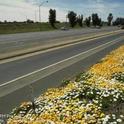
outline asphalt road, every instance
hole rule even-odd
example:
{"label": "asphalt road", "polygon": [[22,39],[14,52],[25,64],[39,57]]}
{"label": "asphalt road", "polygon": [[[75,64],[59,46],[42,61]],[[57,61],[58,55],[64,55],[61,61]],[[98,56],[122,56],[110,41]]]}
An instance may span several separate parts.
{"label": "asphalt road", "polygon": [[60,30],[56,31],[42,32],[26,33],[9,34],[5,35],[0,35],[0,53],[4,53],[9,52],[20,49],[29,48],[35,46],[43,45],[48,44],[52,39],[52,43],[54,40],[60,39],[59,40],[63,38],[75,37],[85,35],[89,34],[88,35],[95,33],[105,32],[118,30],[120,28],[116,27],[104,27],[100,29],[95,28],[91,28],[75,29],[73,30],[71,29],[67,31],[62,31]]}
{"label": "asphalt road", "polygon": [[[24,75],[42,68],[70,57],[93,48],[119,38],[119,37],[124,36],[124,31],[123,33],[117,34],[113,36],[109,36],[95,40],[70,46],[49,52],[48,52],[30,57],[23,59],[15,61],[2,64],[0,64],[0,84],[2,84],[8,81],[12,80],[16,78]],[[61,85],[61,80],[69,78],[73,78],[74,76],[82,71],[87,69],[93,64],[97,62],[104,56],[110,52],[112,50],[123,44],[124,46],[124,40],[121,40],[121,41],[112,46],[105,49],[100,52],[93,55],[67,68],[53,74],[33,84],[32,85],[32,86],[34,90],[33,94],[34,96],[35,97],[39,95],[44,92],[47,88],[54,87]],[[5,96],[2,98],[0,98],[0,113],[7,113],[11,111],[11,109],[18,105],[21,102],[26,100],[30,100],[32,99],[31,92],[31,88],[28,86],[25,87]]]}
{"label": "asphalt road", "polygon": [[14,79],[27,74],[42,68],[55,63],[63,60],[70,57],[93,48],[110,41],[115,39],[119,37],[124,35],[124,33],[121,33],[113,36],[109,36],[104,38],[102,38],[88,42],[81,43],[73,46],[66,47],[61,49],[48,52],[34,56],[33,56],[19,60],[3,64],[0,64],[0,84],[1,84]]}

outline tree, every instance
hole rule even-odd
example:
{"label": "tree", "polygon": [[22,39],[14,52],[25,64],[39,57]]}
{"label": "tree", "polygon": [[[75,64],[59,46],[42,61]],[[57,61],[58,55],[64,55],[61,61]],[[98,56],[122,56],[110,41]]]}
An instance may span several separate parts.
{"label": "tree", "polygon": [[34,23],[34,21],[29,19],[27,19],[26,23]]}
{"label": "tree", "polygon": [[8,23],[7,20],[4,20],[4,23]]}
{"label": "tree", "polygon": [[90,17],[86,18],[85,22],[88,28],[89,26],[90,28],[91,22],[91,17],[89,16]]}
{"label": "tree", "polygon": [[102,26],[103,25],[102,22],[101,18],[98,18],[97,24],[98,26]]}
{"label": "tree", "polygon": [[53,28],[55,28],[56,18],[56,10],[50,9],[49,12],[49,22]]}
{"label": "tree", "polygon": [[93,26],[97,27],[95,26],[101,26],[102,24],[102,22],[101,17],[100,19],[97,13],[93,14],[92,15],[92,20]]}
{"label": "tree", "polygon": [[92,20],[93,26],[95,26],[96,28],[98,21],[98,14],[96,13],[94,14],[93,12],[92,16]]}
{"label": "tree", "polygon": [[124,18],[117,18],[113,23],[114,26],[119,25],[124,25]]}
{"label": "tree", "polygon": [[113,17],[112,13],[110,13],[107,19],[108,21],[108,26],[111,26],[113,18]]}
{"label": "tree", "polygon": [[83,28],[83,15],[79,15],[77,18],[77,22],[81,28],[82,26]]}
{"label": "tree", "polygon": [[77,16],[76,18],[77,14],[75,12],[71,11],[68,13],[68,17],[70,25],[72,28],[76,25],[77,21]]}

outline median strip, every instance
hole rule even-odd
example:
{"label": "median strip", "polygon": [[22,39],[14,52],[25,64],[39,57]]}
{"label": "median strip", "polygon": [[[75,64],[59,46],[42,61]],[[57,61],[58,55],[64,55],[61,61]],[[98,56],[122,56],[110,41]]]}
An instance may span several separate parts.
{"label": "median strip", "polygon": [[76,55],[61,61],[56,63],[43,68],[39,70],[35,71],[31,73],[15,79],[13,80],[0,85],[0,97],[2,97],[13,92],[30,84],[34,83],[39,80],[52,74],[67,67],[80,61],[88,57],[89,56],[90,56],[106,48],[117,43],[122,40],[123,37],[116,39],[101,45],[97,47],[93,48],[89,50]]}
{"label": "median strip", "polygon": [[115,35],[113,34],[122,32],[122,30],[118,30],[116,31],[108,32],[103,34],[103,33],[98,34],[93,36],[88,36],[80,38],[73,40],[67,40],[58,42],[54,44],[53,45],[51,40],[51,44],[46,45],[42,46],[40,46],[32,48],[28,48],[24,50],[19,50],[8,53],[2,54],[0,54],[0,61],[7,60],[7,59],[11,59],[22,56],[29,55],[30,57],[30,54],[43,51],[51,49],[60,47],[73,44],[76,43],[83,42],[81,41],[91,40],[95,38],[99,38],[104,37],[111,35]]}

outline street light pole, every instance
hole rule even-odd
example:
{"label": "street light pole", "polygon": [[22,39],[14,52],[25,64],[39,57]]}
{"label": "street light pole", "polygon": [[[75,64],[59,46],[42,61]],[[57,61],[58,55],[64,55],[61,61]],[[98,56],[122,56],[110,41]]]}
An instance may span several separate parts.
{"label": "street light pole", "polygon": [[41,22],[41,7],[44,3],[48,3],[48,1],[43,1],[39,6],[39,22]]}
{"label": "street light pole", "polygon": [[41,22],[41,12],[40,7],[42,6],[39,6],[39,22]]}
{"label": "street light pole", "polygon": [[37,14],[36,9],[34,15],[35,13],[35,22],[37,22]]}

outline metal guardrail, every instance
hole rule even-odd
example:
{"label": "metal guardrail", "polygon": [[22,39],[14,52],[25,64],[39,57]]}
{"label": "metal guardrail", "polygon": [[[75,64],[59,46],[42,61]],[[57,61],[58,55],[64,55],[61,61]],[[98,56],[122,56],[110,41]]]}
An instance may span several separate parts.
{"label": "metal guardrail", "polygon": [[37,81],[54,73],[67,67],[71,66],[71,65],[76,63],[96,53],[108,47],[117,43],[122,40],[122,36],[121,38],[116,39],[112,41],[106,43],[96,47],[89,50],[76,55],[61,61],[56,63],[43,68],[39,70],[35,71],[31,73],[15,79],[13,80],[0,85],[0,97],[2,97],[15,91],[26,86],[36,82]]}

